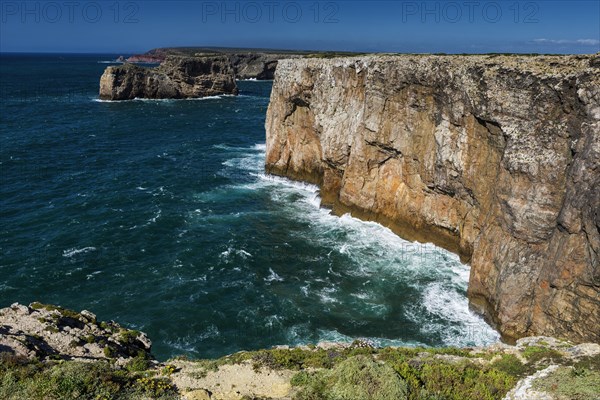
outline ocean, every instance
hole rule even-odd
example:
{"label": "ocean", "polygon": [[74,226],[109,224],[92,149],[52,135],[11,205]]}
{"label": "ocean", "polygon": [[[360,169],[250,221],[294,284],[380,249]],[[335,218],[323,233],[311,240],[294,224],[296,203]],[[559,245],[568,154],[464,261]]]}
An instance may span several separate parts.
{"label": "ocean", "polygon": [[265,136],[264,123],[272,82],[239,81],[240,95],[190,100],[140,100],[112,102],[98,101],[99,77],[115,55],[6,55],[0,56],[0,307],[36,301],[95,312],[100,320],[114,320],[128,327],[146,332],[153,342],[153,353],[162,361],[179,354],[197,358],[217,357],[241,350],[332,341],[349,342],[362,337],[377,345],[472,346],[496,342],[500,336],[468,308],[466,293],[469,269],[457,256],[432,245],[407,242],[383,226],[348,216],[336,217],[320,206],[318,187],[264,174]]}

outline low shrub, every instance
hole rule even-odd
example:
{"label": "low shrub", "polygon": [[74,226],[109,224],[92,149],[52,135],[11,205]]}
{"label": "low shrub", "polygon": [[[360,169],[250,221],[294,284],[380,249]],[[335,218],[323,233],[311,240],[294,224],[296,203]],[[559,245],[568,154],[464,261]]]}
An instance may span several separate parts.
{"label": "low shrub", "polygon": [[170,400],[179,398],[176,388],[167,379],[141,378],[138,372],[131,372],[125,369],[115,369],[107,362],[87,362],[65,361],[45,363],[31,361],[18,357],[3,354],[0,358],[0,398],[4,400],[24,400],[85,399],[115,399],[134,400],[146,398]]}
{"label": "low shrub", "polygon": [[295,400],[314,400],[318,399],[339,400],[351,400],[355,399],[374,400],[401,400],[407,398],[408,390],[406,383],[400,377],[390,366],[374,361],[371,357],[360,355],[351,357],[343,361],[330,370],[322,371],[311,374],[304,372],[294,378],[294,384],[303,386],[295,396]]}

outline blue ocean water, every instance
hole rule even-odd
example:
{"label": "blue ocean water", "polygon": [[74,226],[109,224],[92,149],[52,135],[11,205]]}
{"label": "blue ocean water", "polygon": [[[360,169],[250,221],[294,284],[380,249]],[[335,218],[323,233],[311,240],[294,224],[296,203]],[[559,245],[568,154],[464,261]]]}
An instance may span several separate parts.
{"label": "blue ocean water", "polygon": [[381,345],[481,345],[498,340],[498,334],[468,309],[466,291],[469,269],[454,255],[436,247],[406,242],[380,225],[345,216],[336,217],[320,207],[317,187],[268,176],[263,173],[265,145],[264,121],[272,82],[239,82],[240,96],[189,100],[102,102],[97,99],[99,77],[113,55],[2,55],[0,65],[0,308],[18,302],[38,301],[94,311],[102,320],[115,320],[127,326],[147,332],[154,343],[153,352],[161,359],[183,354],[193,357],[215,357],[243,349],[368,338]]}

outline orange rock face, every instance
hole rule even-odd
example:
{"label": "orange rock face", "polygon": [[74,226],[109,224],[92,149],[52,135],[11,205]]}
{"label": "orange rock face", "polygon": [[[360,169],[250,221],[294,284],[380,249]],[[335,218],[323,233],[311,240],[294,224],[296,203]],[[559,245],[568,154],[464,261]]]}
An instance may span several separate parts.
{"label": "orange rock face", "polygon": [[456,252],[472,266],[468,293],[473,307],[485,315],[507,339],[540,334],[600,343],[600,82],[599,55],[591,56],[366,56],[353,58],[284,60],[279,62],[266,121],[267,141],[266,172],[320,184],[323,198],[337,212],[351,211],[357,216],[380,221],[408,239],[433,242]]}

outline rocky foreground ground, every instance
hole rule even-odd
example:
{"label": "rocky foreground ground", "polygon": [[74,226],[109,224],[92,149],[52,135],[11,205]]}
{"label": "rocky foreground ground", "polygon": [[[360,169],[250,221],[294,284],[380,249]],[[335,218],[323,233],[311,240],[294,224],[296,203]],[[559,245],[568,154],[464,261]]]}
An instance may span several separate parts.
{"label": "rocky foreground ground", "polygon": [[27,306],[16,304],[0,310],[0,399],[192,399],[197,400],[282,399],[309,400],[314,399],[367,400],[430,399],[501,399],[600,400],[600,344],[576,344],[548,337],[532,337],[519,340],[515,346],[498,343],[484,348],[376,348],[366,341],[358,340],[350,344],[323,343],[313,346],[290,348],[286,346],[265,350],[241,352],[213,360],[196,360],[180,357],[164,362],[154,360],[151,353],[151,343],[143,333],[127,329],[114,322],[101,322],[89,311],[78,312],[36,302]]}

